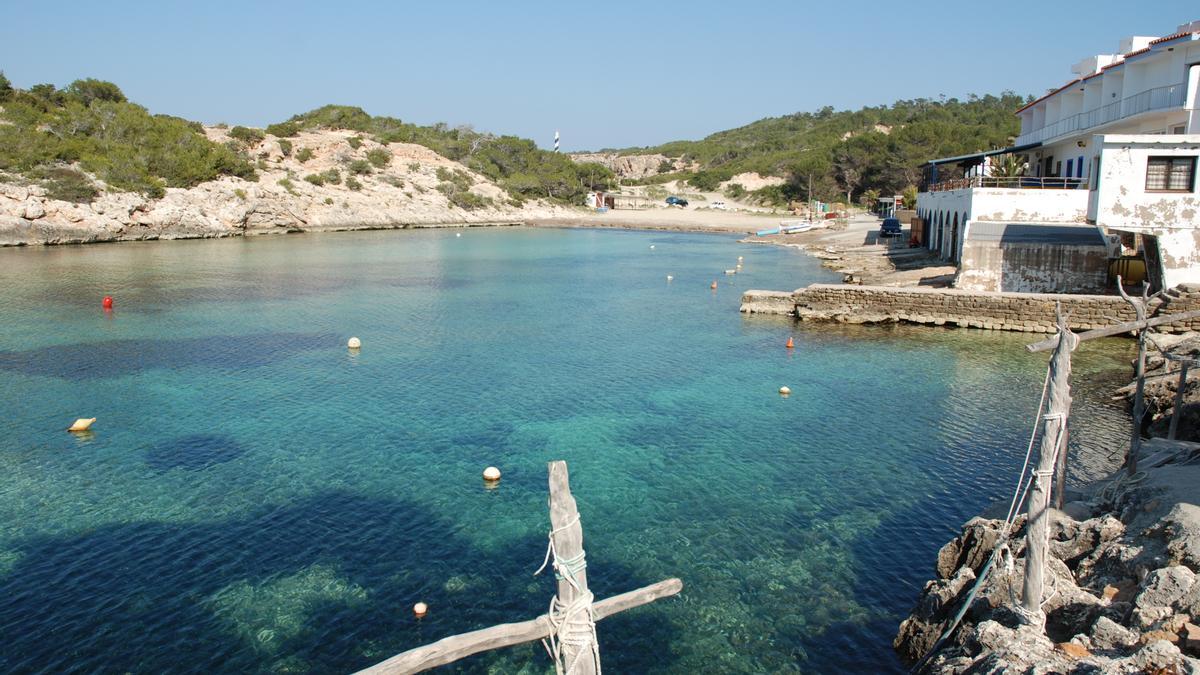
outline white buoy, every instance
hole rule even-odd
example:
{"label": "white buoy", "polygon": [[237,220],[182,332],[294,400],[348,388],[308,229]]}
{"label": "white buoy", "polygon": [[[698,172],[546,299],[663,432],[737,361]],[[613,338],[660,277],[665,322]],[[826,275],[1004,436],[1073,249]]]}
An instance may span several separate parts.
{"label": "white buoy", "polygon": [[347,345],[349,349],[361,349],[361,340],[356,337],[351,337],[348,341]]}
{"label": "white buoy", "polygon": [[414,614],[417,618],[421,618],[426,615],[428,610],[428,606],[423,602],[419,602],[413,605],[413,610]]}
{"label": "white buoy", "polygon": [[78,418],[67,430],[71,432],[78,432],[87,431],[96,420],[96,418]]}
{"label": "white buoy", "polygon": [[790,388],[786,386],[782,386],[779,390],[779,394],[783,396],[788,396],[791,392]]}
{"label": "white buoy", "polygon": [[650,245],[649,248],[653,250],[654,248],[655,250],[655,245]]}
{"label": "white buoy", "polygon": [[456,233],[456,238],[459,237],[461,237],[461,233]]}
{"label": "white buoy", "polygon": [[673,275],[667,275],[666,280],[669,282],[673,281]]}
{"label": "white buoy", "polygon": [[489,466],[483,471],[483,478],[487,481],[491,482],[498,481],[501,477],[501,471],[497,467]]}
{"label": "white buoy", "polygon": [[743,256],[739,256],[738,259],[739,262],[743,261]]}

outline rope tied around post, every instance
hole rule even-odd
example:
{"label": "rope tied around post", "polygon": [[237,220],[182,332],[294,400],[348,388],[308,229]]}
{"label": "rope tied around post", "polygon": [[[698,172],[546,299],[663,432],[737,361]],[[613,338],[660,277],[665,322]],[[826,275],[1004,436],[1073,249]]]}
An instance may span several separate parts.
{"label": "rope tied around post", "polygon": [[[546,555],[542,564],[533,576],[539,575],[551,564],[557,580],[567,582],[575,589],[575,598],[565,605],[558,596],[552,596],[547,614],[551,627],[550,633],[542,642],[548,654],[554,661],[557,675],[571,675],[576,672],[581,661],[586,657],[591,658],[596,674],[601,673],[595,615],[593,610],[594,594],[578,582],[579,576],[587,567],[585,552],[581,549],[577,555],[565,558],[560,557],[555,544],[555,535],[581,523],[577,513],[570,521],[549,531]],[[572,652],[576,655],[567,664],[567,652]]]}

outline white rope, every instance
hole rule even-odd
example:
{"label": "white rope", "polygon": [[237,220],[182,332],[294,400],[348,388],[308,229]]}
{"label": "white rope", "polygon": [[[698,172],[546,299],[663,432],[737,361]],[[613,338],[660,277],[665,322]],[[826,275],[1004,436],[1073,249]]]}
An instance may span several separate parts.
{"label": "white rope", "polygon": [[[554,662],[557,675],[572,675],[586,654],[592,659],[597,675],[601,674],[600,662],[593,607],[594,594],[583,589],[575,576],[587,568],[585,553],[581,550],[577,557],[561,560],[555,546],[554,538],[556,534],[579,523],[579,517],[577,513],[573,519],[561,526],[550,531],[546,557],[534,576],[539,574],[551,563],[558,580],[566,580],[575,590],[573,601],[564,605],[556,596],[552,596],[547,615],[551,628],[548,637],[541,642]],[[572,650],[576,656],[564,667],[564,654]]]}

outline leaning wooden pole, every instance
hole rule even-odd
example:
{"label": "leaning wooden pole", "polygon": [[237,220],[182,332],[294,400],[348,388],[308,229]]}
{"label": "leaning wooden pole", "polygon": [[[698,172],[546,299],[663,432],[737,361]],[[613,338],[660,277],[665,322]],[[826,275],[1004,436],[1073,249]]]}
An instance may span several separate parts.
{"label": "leaning wooden pole", "polygon": [[549,478],[551,534],[558,584],[557,607],[562,613],[563,626],[558,637],[565,671],[571,675],[595,675],[599,666],[599,657],[592,620],[592,595],[588,589],[582,529],[576,503],[570,491],[568,470],[565,461],[558,460],[549,463]]}
{"label": "leaning wooden pole", "polygon": [[[1147,332],[1149,328],[1143,327],[1138,330],[1138,358],[1136,366],[1136,387],[1133,411],[1133,425],[1129,448],[1126,458],[1127,476],[1136,473],[1141,443],[1142,423],[1145,413],[1144,393]],[[1117,289],[1122,298],[1134,308],[1137,322],[1140,324],[1146,320],[1149,284],[1144,281],[1142,297],[1138,299],[1131,298],[1123,289],[1121,275],[1117,276]]]}
{"label": "leaning wooden pole", "polygon": [[1071,402],[1069,378],[1071,369],[1070,354],[1078,343],[1077,337],[1070,331],[1060,306],[1057,310],[1059,339],[1049,365],[1049,402],[1046,414],[1042,418],[1042,427],[1037,466],[1029,495],[1025,571],[1022,605],[1023,612],[1033,625],[1044,626],[1045,616],[1041,609],[1045,563],[1049,534],[1049,506],[1052,479],[1058,454],[1062,449]]}

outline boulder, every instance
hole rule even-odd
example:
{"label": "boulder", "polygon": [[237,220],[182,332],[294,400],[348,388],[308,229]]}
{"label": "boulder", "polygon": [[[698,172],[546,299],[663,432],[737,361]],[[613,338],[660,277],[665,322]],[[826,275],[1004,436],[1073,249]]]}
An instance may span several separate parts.
{"label": "boulder", "polygon": [[1187,566],[1193,572],[1200,571],[1200,507],[1186,503],[1178,503],[1161,519],[1144,532],[1148,537],[1165,540],[1167,557],[1170,564]]}
{"label": "boulder", "polygon": [[925,656],[943,633],[954,612],[970,591],[977,577],[969,567],[963,567],[950,579],[929,581],[926,585],[916,607],[901,624],[897,635],[893,642],[893,647],[906,662],[912,663]]}
{"label": "boulder", "polygon": [[1196,576],[1190,569],[1181,565],[1176,565],[1156,570],[1147,575],[1133,601],[1136,608],[1159,607],[1172,607],[1188,595],[1194,584]]}
{"label": "boulder", "polygon": [[1107,650],[1126,649],[1138,643],[1138,634],[1134,631],[1103,615],[1098,617],[1094,623],[1090,632],[1090,637],[1093,647],[1100,650]]}

